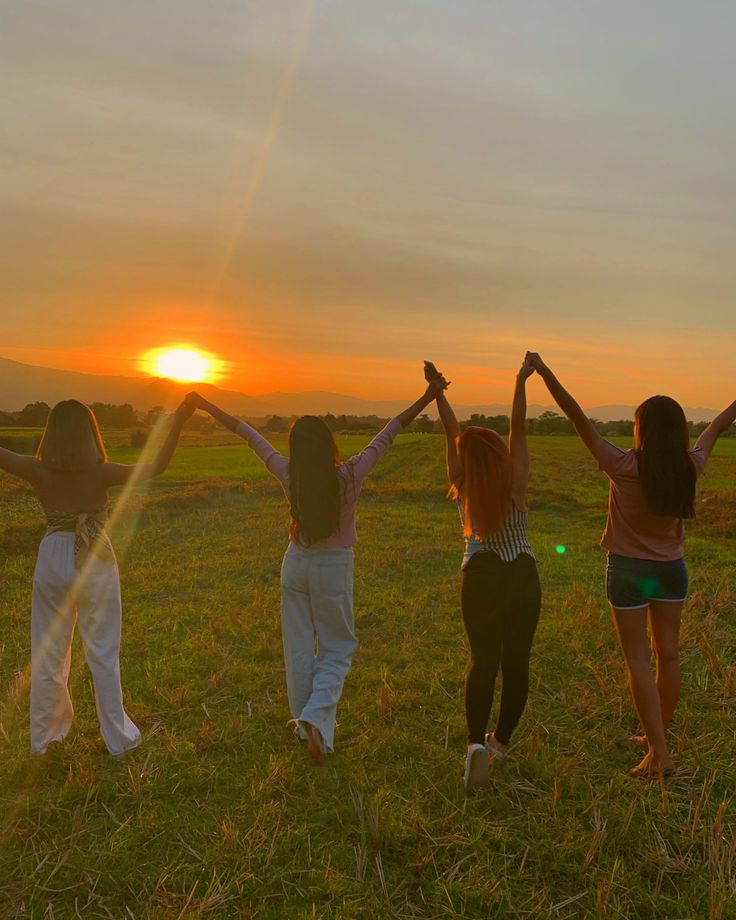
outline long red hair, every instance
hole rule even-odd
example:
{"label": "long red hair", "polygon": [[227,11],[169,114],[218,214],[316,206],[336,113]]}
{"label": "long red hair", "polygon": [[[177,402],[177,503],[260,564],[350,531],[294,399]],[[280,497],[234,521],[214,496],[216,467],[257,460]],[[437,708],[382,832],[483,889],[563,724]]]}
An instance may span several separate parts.
{"label": "long red hair", "polygon": [[457,439],[458,456],[462,466],[462,479],[458,486],[453,485],[449,495],[461,503],[466,537],[474,533],[481,539],[485,539],[500,529],[511,507],[512,497],[513,473],[512,461],[507,445],[499,434],[489,429],[471,426],[466,428]]}

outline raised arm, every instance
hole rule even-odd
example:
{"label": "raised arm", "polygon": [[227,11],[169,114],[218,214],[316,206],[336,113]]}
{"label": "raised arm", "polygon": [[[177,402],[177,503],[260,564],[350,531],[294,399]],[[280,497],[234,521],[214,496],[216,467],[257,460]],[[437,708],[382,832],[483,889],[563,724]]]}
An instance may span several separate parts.
{"label": "raised arm", "polygon": [[452,485],[458,486],[462,477],[462,468],[457,449],[457,439],[460,434],[460,427],[454,412],[444,392],[440,391],[436,398],[439,415],[446,435],[446,456],[448,479]]}
{"label": "raised arm", "polygon": [[39,461],[35,457],[24,454],[19,454],[15,452],[4,448],[0,448],[0,468],[11,475],[21,478],[29,482],[34,482],[40,465]]}
{"label": "raised arm", "polygon": [[544,381],[551,395],[564,414],[568,417],[591,454],[598,460],[600,455],[604,440],[583,410],[568,391],[567,392],[549,368],[544,363],[538,353],[528,352],[527,358]]}
{"label": "raised arm", "polygon": [[245,422],[227,413],[195,392],[187,394],[187,399],[197,409],[208,412],[211,416],[240,437],[244,439],[273,475],[277,477],[286,488],[288,482],[289,468],[289,460],[272,446],[257,430]]}
{"label": "raised arm", "polygon": [[730,426],[736,419],[736,401],[735,401],[716,417],[701,434],[698,438],[696,444],[696,448],[701,448],[708,457],[716,441]]}
{"label": "raised arm", "polygon": [[535,372],[535,366],[528,356],[517,374],[510,421],[509,445],[514,471],[514,489],[517,498],[522,499],[526,492],[529,474],[529,458],[526,434],[526,414],[527,410],[526,381]]}
{"label": "raised arm", "polygon": [[127,464],[108,463],[104,465],[107,485],[121,485],[134,478],[136,482],[149,480],[163,473],[168,466],[177,444],[184,424],[194,411],[194,407],[189,400],[185,400],[173,413],[170,430],[155,459],[149,463]]}
{"label": "raised arm", "polygon": [[195,409],[199,409],[206,412],[231,431],[235,433],[238,426],[241,422],[241,420],[229,414],[197,393],[192,392],[187,394],[187,401],[191,403]]}
{"label": "raised arm", "polygon": [[362,451],[351,458],[348,462],[351,468],[353,481],[359,483],[376,465],[380,459],[393,442],[400,429],[405,427],[431,402],[436,398],[436,394],[448,385],[441,375],[429,383],[424,395],[405,411],[389,421],[385,427],[380,431]]}
{"label": "raised arm", "polygon": [[428,384],[424,394],[414,403],[395,417],[404,429],[432,402],[436,399],[438,394],[442,392],[449,385],[442,375],[431,380]]}

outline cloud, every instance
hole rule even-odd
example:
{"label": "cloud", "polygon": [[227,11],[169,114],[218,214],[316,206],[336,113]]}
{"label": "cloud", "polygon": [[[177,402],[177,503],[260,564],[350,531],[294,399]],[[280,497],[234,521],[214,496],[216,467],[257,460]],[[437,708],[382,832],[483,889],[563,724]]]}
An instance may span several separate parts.
{"label": "cloud", "polygon": [[[164,2],[117,4],[73,1],[22,3],[0,42],[1,201],[8,240],[0,270],[15,340],[59,348],[84,332],[91,345],[121,317],[148,329],[152,304],[191,305],[216,326],[226,324],[277,355],[381,355],[414,331],[417,348],[447,343],[459,362],[472,368],[488,330],[503,331],[512,350],[517,333],[554,341],[558,329],[584,349],[596,336],[618,350],[610,359],[625,367],[631,342],[664,330],[695,349],[706,347],[708,328],[733,335],[736,134],[731,102],[736,54],[736,11],[727,4],[670,2],[599,4],[568,0],[557,3],[326,2],[310,3]],[[284,97],[284,74],[296,76]]]}

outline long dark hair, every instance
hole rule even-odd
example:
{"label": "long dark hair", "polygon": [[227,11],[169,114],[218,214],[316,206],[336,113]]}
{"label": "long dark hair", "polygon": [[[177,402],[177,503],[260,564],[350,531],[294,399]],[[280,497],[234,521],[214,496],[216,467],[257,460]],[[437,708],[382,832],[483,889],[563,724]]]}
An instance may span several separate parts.
{"label": "long dark hair", "polygon": [[670,397],[658,395],[649,398],[636,409],[634,430],[639,476],[649,511],[655,515],[694,518],[696,471],[689,453],[689,432],[685,415],[681,406]]}
{"label": "long dark hair", "polygon": [[462,465],[462,481],[459,488],[453,485],[450,490],[450,497],[459,500],[462,506],[465,536],[471,535],[474,529],[481,540],[500,530],[510,509],[512,500],[513,470],[510,453],[503,439],[493,430],[471,426],[466,428],[457,439],[458,455]]}
{"label": "long dark hair", "polygon": [[341,500],[337,467],[339,463],[339,452],[332,433],[324,421],[318,417],[307,415],[296,420],[289,430],[290,474],[289,490],[290,494],[291,535],[300,539],[308,545],[332,535],[339,525]]}

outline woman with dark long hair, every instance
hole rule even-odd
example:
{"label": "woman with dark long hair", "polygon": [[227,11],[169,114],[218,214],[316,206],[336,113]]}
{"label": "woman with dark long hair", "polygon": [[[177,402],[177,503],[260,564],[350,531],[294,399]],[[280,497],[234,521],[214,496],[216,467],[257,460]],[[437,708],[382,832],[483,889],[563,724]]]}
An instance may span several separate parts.
{"label": "woman with dark long hair", "polygon": [[[468,733],[464,781],[468,793],[489,783],[489,754],[501,761],[506,758],[511,737],[525,709],[528,693],[530,651],[540,612],[541,594],[535,558],[528,539],[527,489],[529,476],[529,460],[525,429],[526,407],[525,383],[535,369],[525,361],[516,377],[508,445],[497,432],[479,427],[466,427],[462,432],[443,390],[438,394],[437,403],[447,440],[447,465],[451,497],[458,501],[465,539],[465,552],[462,564],[461,609],[470,649],[465,688],[465,705]],[[498,721],[492,734],[487,732],[499,666],[503,677]]]}
{"label": "woman with dark long hair", "polygon": [[332,432],[323,420],[315,416],[302,416],[293,423],[289,432],[289,458],[282,455],[250,425],[226,413],[197,394],[189,394],[196,407],[202,409],[246,441],[282,485],[290,507],[290,537],[281,570],[281,623],[289,706],[299,738],[307,742],[308,754],[319,765],[333,748],[337,704],[358,643],[354,631],[353,596],[353,546],[357,540],[355,520],[357,502],[363,482],[401,430],[431,403],[447,384],[441,376],[430,383],[422,397],[386,425],[362,452],[342,463]]}
{"label": "woman with dark long hair", "polygon": [[89,407],[75,400],[65,400],[52,407],[35,458],[0,448],[0,469],[29,482],[48,519],[46,533],[40,544],[33,580],[31,623],[31,665],[30,728],[32,752],[43,755],[51,743],[63,741],[71,726],[73,710],[68,688],[73,632],[78,623],[87,661],[93,678],[97,712],[103,738],[110,753],[116,756],[139,745],[141,734],[124,709],[120,679],[121,603],[119,576],[115,555],[106,530],[109,487],[150,479],[166,470],[184,423],[194,410],[183,404],[176,410],[170,432],[153,463],[133,465],[108,462],[96,418]]}
{"label": "woman with dark long hair", "polygon": [[[688,576],[684,558],[684,520],[694,516],[696,478],[703,472],[716,439],[736,418],[736,401],[707,427],[691,450],[687,422],[681,406],[668,396],[652,396],[635,410],[634,448],[627,451],[606,441],[537,353],[530,353],[528,357],[560,408],[568,417],[610,484],[607,524],[601,542],[608,551],[606,590],[627,669],[630,691],[646,735],[638,739],[648,748],[643,760],[629,772],[632,777],[671,776],[676,771],[665,737],[680,695],[679,633],[683,606],[687,596]],[[657,671],[651,669],[647,620],[649,624]]]}

